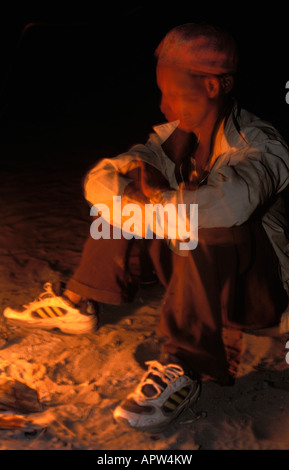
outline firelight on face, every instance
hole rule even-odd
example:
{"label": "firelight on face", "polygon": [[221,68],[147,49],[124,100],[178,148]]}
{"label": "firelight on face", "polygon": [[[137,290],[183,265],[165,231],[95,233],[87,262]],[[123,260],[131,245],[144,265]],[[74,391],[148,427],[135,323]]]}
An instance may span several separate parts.
{"label": "firelight on face", "polygon": [[157,83],[162,95],[160,109],[168,121],[180,120],[179,128],[187,132],[196,132],[204,123],[212,109],[212,102],[208,94],[204,78],[202,75],[193,75],[183,70],[168,66],[157,66]]}

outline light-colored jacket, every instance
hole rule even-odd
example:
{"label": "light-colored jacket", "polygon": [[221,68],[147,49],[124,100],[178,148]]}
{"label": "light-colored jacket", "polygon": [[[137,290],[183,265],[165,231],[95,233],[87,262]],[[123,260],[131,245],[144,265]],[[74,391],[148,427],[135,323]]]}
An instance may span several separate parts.
{"label": "light-colored jacket", "polygon": [[228,118],[221,123],[216,136],[212,157],[207,167],[209,173],[206,184],[201,186],[195,191],[180,191],[175,175],[175,164],[164,152],[161,145],[177,127],[178,121],[155,126],[145,145],[135,145],[127,152],[112,158],[103,159],[87,174],[85,182],[85,197],[92,205],[110,200],[117,195],[123,195],[124,189],[131,180],[125,174],[139,165],[139,160],[143,160],[158,169],[168,181],[172,190],[163,193],[164,202],[183,203],[188,204],[198,204],[198,228],[227,227],[244,224],[256,210],[262,206],[267,207],[261,220],[279,260],[280,268],[280,275],[287,293],[289,294],[289,230],[282,192],[289,183],[289,149],[276,129],[269,123],[262,120],[245,110],[241,109],[235,104]]}

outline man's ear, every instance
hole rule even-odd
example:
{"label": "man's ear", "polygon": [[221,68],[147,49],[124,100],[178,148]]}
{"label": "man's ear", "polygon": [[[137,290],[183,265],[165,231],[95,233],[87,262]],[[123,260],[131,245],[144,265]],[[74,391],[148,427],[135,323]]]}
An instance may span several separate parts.
{"label": "man's ear", "polygon": [[219,79],[215,76],[206,76],[204,79],[204,83],[207,91],[208,97],[213,99],[214,98],[218,97],[218,96],[220,92],[220,88],[221,88]]}

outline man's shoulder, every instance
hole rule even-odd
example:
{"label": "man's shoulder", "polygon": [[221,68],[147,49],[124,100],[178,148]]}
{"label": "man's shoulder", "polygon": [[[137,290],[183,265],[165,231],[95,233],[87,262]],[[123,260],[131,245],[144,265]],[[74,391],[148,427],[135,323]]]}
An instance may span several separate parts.
{"label": "man's shoulder", "polygon": [[235,108],[232,111],[229,128],[229,134],[230,132],[234,135],[238,134],[246,144],[257,146],[267,142],[274,141],[288,147],[280,133],[271,122],[254,114],[254,113],[243,108]]}

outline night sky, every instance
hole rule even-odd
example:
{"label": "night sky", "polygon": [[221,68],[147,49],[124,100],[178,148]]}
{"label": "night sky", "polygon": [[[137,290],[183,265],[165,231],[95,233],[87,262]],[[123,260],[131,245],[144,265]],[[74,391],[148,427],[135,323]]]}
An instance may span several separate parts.
{"label": "night sky", "polygon": [[103,151],[108,154],[125,150],[129,145],[145,140],[153,125],[165,120],[158,109],[159,95],[155,82],[155,69],[154,50],[167,31],[178,24],[194,21],[212,23],[225,28],[232,33],[238,43],[241,59],[235,89],[235,94],[241,105],[274,124],[289,142],[289,105],[285,100],[286,93],[285,86],[289,78],[289,36],[285,9],[275,7],[274,11],[270,11],[264,6],[251,11],[243,4],[232,2],[230,8],[211,6],[202,2],[197,7],[195,2],[120,2],[116,5],[107,2],[103,5],[95,3],[96,9],[68,9],[60,12],[60,7],[40,11],[27,7],[2,14],[0,50],[2,66],[0,87],[0,138],[2,144],[39,140],[63,139],[69,145],[85,146],[98,155]]}

